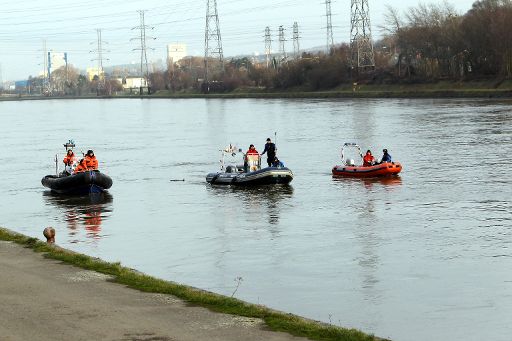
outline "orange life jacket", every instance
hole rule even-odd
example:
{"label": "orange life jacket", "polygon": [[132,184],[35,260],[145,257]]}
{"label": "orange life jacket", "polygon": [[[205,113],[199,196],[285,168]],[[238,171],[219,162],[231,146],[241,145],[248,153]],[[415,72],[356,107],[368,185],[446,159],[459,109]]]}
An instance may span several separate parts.
{"label": "orange life jacket", "polygon": [[98,161],[95,156],[90,157],[92,156],[87,155],[85,158],[85,160],[86,166],[88,170],[97,170],[98,168]]}
{"label": "orange life jacket", "polygon": [[80,162],[77,166],[74,171],[74,174],[76,174],[80,172],[83,172],[87,170],[87,168],[85,160],[82,160],[82,162]]}
{"label": "orange life jacket", "polygon": [[73,153],[70,155],[66,155],[63,160],[63,163],[66,165],[71,166],[76,160],[75,154]]}
{"label": "orange life jacket", "polygon": [[374,157],[370,154],[366,154],[363,158],[363,166],[371,166],[374,161],[375,163],[375,161]]}

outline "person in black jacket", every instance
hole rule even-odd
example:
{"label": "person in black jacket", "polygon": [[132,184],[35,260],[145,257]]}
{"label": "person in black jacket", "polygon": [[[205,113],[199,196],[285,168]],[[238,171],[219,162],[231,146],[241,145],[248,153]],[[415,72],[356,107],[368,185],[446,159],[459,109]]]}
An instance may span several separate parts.
{"label": "person in black jacket", "polygon": [[274,143],[273,144],[270,138],[267,138],[264,150],[261,155],[267,153],[267,161],[268,167],[271,167],[274,160],[276,156],[276,147]]}

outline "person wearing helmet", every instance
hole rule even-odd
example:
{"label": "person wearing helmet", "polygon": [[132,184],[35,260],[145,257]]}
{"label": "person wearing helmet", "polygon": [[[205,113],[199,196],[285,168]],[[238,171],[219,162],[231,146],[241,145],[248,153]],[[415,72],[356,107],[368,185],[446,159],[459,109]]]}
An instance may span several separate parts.
{"label": "person wearing helmet", "polygon": [[381,163],[388,162],[392,162],[392,158],[390,154],[389,154],[387,149],[383,149],[383,157],[382,155]]}
{"label": "person wearing helmet", "polygon": [[87,170],[97,170],[98,168],[98,161],[95,156],[93,151],[92,150],[88,150],[86,155],[85,158],[85,159]]}

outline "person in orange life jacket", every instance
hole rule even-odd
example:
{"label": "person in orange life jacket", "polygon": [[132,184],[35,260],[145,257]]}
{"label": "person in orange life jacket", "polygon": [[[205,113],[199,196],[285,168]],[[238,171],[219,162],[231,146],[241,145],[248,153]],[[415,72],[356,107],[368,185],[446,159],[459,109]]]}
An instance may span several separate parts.
{"label": "person in orange life jacket", "polygon": [[74,174],[80,173],[81,172],[85,172],[87,169],[87,167],[85,159],[81,159],[78,164],[74,171]]}
{"label": "person in orange life jacket", "polygon": [[67,152],[66,156],[64,157],[63,162],[66,166],[72,166],[72,164],[76,162],[76,158],[74,153],[70,148]]}
{"label": "person in orange life jacket", "polygon": [[274,160],[276,156],[276,147],[274,143],[272,143],[270,138],[267,138],[264,150],[261,155],[265,155],[263,154],[267,153],[267,161],[268,167],[271,167]]}
{"label": "person in orange life jacket", "polygon": [[98,168],[98,161],[95,156],[93,151],[92,150],[88,150],[85,159],[87,170],[97,170]]}
{"label": "person in orange life jacket", "polygon": [[363,165],[364,167],[368,167],[374,165],[375,161],[375,159],[372,154],[370,150],[368,150],[363,158]]}
{"label": "person in orange life jacket", "polygon": [[70,148],[67,152],[66,156],[64,157],[63,162],[65,165],[65,169],[63,173],[63,174],[68,175],[70,175],[72,172],[72,167],[75,162],[76,162],[76,158],[74,153]]}

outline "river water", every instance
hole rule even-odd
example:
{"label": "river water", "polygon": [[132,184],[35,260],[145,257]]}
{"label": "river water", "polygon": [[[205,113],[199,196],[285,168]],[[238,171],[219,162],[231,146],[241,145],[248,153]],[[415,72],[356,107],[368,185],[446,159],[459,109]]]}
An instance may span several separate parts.
{"label": "river water", "polygon": [[[132,100],[79,100],[0,102],[1,192],[0,225],[41,239],[43,227],[51,225],[57,229],[57,243],[64,247],[131,267],[155,276],[187,284],[338,325],[356,328],[396,340],[511,340],[512,330],[512,108],[506,101],[463,100]],[[249,190],[212,187],[204,183],[206,174],[219,168],[220,149],[232,142],[245,150],[253,142],[261,153],[266,137],[273,137],[277,131],[278,156],[296,174],[291,186]],[[94,149],[102,168],[115,182],[108,195],[100,198],[64,198],[50,194],[39,184],[42,177],[55,171],[53,160],[56,153],[63,157],[63,143],[74,138],[79,150]],[[340,147],[343,142],[357,142],[380,156],[381,148],[388,148],[391,155],[405,167],[400,178],[385,180],[333,180],[329,172],[339,160]]]}

